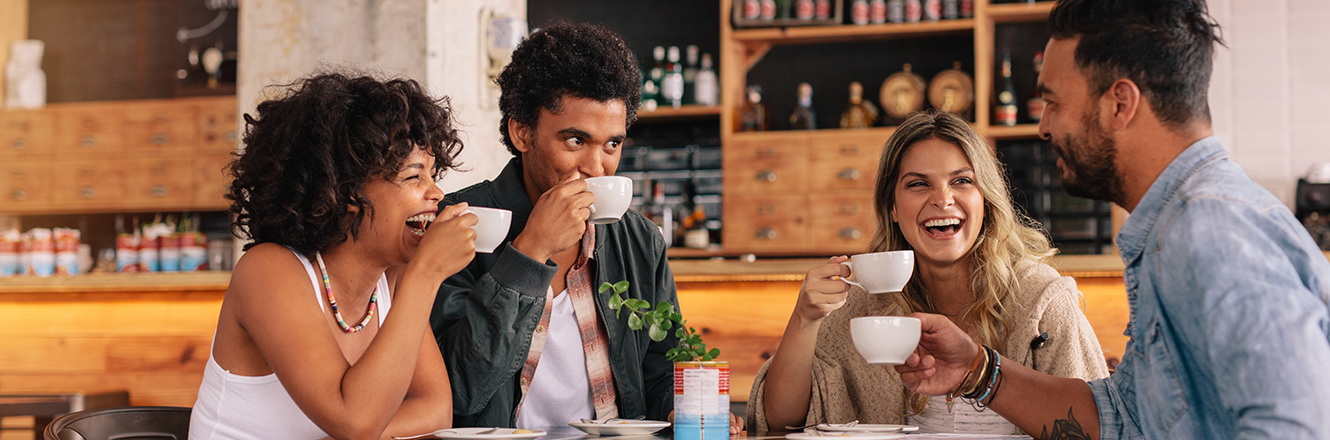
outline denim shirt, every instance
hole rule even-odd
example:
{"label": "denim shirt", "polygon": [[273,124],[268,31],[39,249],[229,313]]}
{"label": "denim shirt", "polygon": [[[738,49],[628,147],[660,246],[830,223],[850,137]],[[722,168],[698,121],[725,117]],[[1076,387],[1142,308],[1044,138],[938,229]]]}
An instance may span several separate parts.
{"label": "denim shirt", "polygon": [[1117,245],[1126,266],[1125,283],[1130,306],[1129,341],[1115,375],[1090,383],[1100,417],[1101,438],[1253,438],[1306,439],[1330,437],[1330,264],[1286,206],[1252,180],[1229,157],[1214,137],[1198,140],[1177,157],[1155,181],[1117,235]]}

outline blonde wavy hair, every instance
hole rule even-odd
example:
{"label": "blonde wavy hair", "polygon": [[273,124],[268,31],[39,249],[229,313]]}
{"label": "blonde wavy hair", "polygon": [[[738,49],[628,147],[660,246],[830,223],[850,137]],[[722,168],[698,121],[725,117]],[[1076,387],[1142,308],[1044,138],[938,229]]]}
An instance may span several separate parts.
{"label": "blonde wavy hair", "polygon": [[[976,298],[958,314],[958,322],[968,324],[979,342],[1005,353],[1009,324],[1003,313],[1003,302],[1018,289],[1017,264],[1025,260],[1045,262],[1056,253],[1036,221],[1013,208],[1004,168],[986,142],[964,119],[949,113],[928,111],[917,113],[905,121],[888,140],[882,155],[875,187],[874,201],[878,227],[871,245],[872,251],[913,250],[896,223],[889,218],[895,203],[895,190],[900,178],[902,158],[910,147],[921,141],[934,138],[959,146],[974,170],[976,184],[983,198],[984,216],[977,240],[966,256],[971,276],[970,288]],[[940,313],[932,297],[920,278],[917,264],[915,273],[899,297],[905,312]],[[911,415],[921,413],[926,403],[926,397],[907,390],[907,405]]]}

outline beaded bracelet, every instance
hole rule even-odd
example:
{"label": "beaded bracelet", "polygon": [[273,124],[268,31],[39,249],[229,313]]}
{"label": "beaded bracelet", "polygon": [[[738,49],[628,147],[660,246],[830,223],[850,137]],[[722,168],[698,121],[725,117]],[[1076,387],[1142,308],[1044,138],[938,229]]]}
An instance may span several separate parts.
{"label": "beaded bracelet", "polygon": [[990,376],[984,393],[974,400],[981,402],[987,399],[993,391],[996,378],[1000,373],[1000,357],[993,353],[994,354],[993,358],[995,359],[993,372]]}
{"label": "beaded bracelet", "polygon": [[984,372],[979,378],[974,388],[971,392],[963,394],[961,397],[974,400],[981,397],[983,393],[987,393],[992,385],[993,376],[1000,362],[1000,357],[996,351],[984,345],[987,363],[984,368]]}

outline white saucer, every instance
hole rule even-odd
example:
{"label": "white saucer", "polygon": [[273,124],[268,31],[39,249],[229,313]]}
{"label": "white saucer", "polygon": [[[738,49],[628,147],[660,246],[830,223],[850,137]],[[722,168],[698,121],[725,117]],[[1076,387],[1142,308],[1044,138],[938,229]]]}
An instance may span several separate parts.
{"label": "white saucer", "polygon": [[517,429],[507,428],[499,428],[491,433],[485,434],[479,433],[489,431],[494,428],[476,427],[469,428],[455,428],[436,431],[432,434],[435,438],[446,439],[473,440],[493,440],[526,439],[541,437],[546,435],[546,432],[537,430],[530,432],[523,432],[519,433]]}
{"label": "white saucer", "polygon": [[603,423],[587,423],[579,421],[569,423],[569,425],[585,432],[591,435],[608,436],[631,435],[649,435],[671,426],[671,422],[644,420],[631,420],[618,419]]}
{"label": "white saucer", "polygon": [[856,440],[889,440],[907,438],[906,434],[898,432],[817,432],[813,433],[801,432],[787,434],[785,438],[791,440],[822,440],[833,439]]}
{"label": "white saucer", "polygon": [[915,432],[919,430],[919,426],[909,425],[887,424],[857,424],[851,425],[822,423],[816,426],[819,431],[832,432]]}

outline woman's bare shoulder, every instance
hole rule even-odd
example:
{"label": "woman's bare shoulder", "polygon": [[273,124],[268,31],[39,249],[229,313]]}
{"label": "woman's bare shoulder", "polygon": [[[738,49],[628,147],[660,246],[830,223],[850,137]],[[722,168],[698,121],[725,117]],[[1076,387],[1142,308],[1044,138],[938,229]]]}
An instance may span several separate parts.
{"label": "woman's bare shoulder", "polygon": [[269,243],[261,243],[246,251],[236,264],[232,274],[228,295],[246,296],[255,292],[268,292],[299,288],[306,290],[312,289],[306,269],[294,252],[280,245]]}

